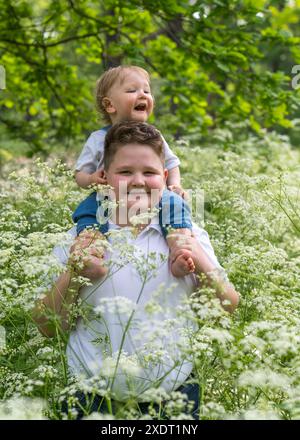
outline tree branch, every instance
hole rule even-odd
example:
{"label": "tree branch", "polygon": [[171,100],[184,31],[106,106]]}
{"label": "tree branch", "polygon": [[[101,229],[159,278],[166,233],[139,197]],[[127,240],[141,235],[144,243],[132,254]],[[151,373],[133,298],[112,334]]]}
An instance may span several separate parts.
{"label": "tree branch", "polygon": [[1,41],[12,44],[18,46],[29,47],[40,48],[45,49],[43,48],[48,48],[60,45],[71,41],[78,40],[91,37],[94,36],[96,37],[98,35],[98,31],[97,33],[93,32],[95,33],[90,33],[78,36],[69,37],[52,43],[47,44],[37,43],[25,43],[18,41],[0,37],[0,41]]}

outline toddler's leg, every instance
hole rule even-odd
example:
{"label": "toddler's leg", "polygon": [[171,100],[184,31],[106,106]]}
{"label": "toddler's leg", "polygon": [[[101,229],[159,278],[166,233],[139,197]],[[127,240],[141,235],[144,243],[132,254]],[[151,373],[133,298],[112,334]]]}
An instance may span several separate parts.
{"label": "toddler's leg", "polygon": [[72,216],[73,222],[77,224],[76,229],[77,227],[77,236],[84,230],[88,228],[96,228],[100,230],[103,234],[108,232],[108,224],[106,223],[100,225],[97,220],[97,210],[101,205],[101,201],[97,201],[97,193],[93,192],[85,199],[80,203],[74,212]]}
{"label": "toddler's leg", "polygon": [[[182,253],[174,260],[170,260],[172,274],[176,277],[183,277],[195,271],[195,265],[193,260],[191,251],[186,249],[182,249]],[[176,243],[177,245],[181,238],[183,241],[185,237],[191,237],[191,230],[182,228],[183,229],[176,229],[166,237],[167,242],[171,252]]]}
{"label": "toddler's leg", "polygon": [[[160,209],[159,219],[162,230],[171,251],[175,245],[178,245],[178,241],[181,237],[183,241],[185,237],[190,237],[192,232],[192,227],[191,216],[189,207],[182,197],[174,192],[167,190],[165,190],[159,205]],[[176,277],[182,277],[194,271],[195,267],[192,257],[192,252],[186,249],[182,249],[182,253],[173,261],[170,261],[172,274]],[[170,228],[172,229],[172,233],[168,233]]]}
{"label": "toddler's leg", "polygon": [[[100,225],[97,221],[96,215],[97,213],[98,205],[96,197],[97,195],[95,191],[84,200],[78,206],[73,214],[72,218],[75,223],[77,223],[77,233],[79,243],[77,257],[85,262],[85,276],[96,278],[104,276],[107,272],[107,268],[103,264],[104,249],[103,242],[105,239],[104,235],[108,230],[108,223]],[[87,248],[92,249],[92,253],[87,252]]]}

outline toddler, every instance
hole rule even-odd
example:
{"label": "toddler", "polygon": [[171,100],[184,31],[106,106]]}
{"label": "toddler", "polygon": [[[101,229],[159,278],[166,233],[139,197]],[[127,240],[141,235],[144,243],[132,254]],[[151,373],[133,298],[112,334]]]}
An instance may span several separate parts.
{"label": "toddler", "polygon": [[[76,166],[75,178],[78,185],[83,188],[87,188],[92,185],[106,184],[103,171],[103,157],[105,136],[110,126],[121,121],[130,120],[141,122],[146,122],[152,113],[154,102],[150,87],[150,79],[146,70],[136,66],[119,66],[108,70],[97,80],[96,93],[96,100],[97,108],[108,125],[92,133],[88,139],[78,159]],[[171,251],[180,236],[191,236],[192,226],[189,207],[184,200],[184,192],[180,185],[179,159],[171,150],[164,139],[165,165],[168,171],[167,184],[168,188],[164,191],[159,204],[159,219],[162,232]],[[91,241],[101,238],[108,230],[108,222],[104,224],[99,224],[96,217],[98,208],[101,204],[97,199],[97,193],[94,192],[78,206],[73,215],[73,220],[77,225],[77,235],[81,235],[84,243],[87,239]],[[182,277],[195,270],[195,266],[189,250],[184,249],[170,261],[172,274],[177,277]],[[97,265],[99,277],[104,276],[108,270],[103,264],[103,255],[101,251],[89,264]],[[82,233],[85,229],[97,226],[95,231]]]}

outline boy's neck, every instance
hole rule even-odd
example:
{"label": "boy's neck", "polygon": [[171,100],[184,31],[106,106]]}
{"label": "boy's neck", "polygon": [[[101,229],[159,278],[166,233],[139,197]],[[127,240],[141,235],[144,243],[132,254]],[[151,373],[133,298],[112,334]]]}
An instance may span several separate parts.
{"label": "boy's neck", "polygon": [[[115,218],[113,223],[122,228],[123,227],[131,227],[133,226],[128,219],[128,215],[127,217],[127,221],[125,224],[124,219],[125,218],[120,219],[118,209],[116,211],[116,218]],[[144,229],[151,223],[151,219],[149,219],[148,223],[142,224],[138,224],[135,226],[138,231],[140,232]]]}

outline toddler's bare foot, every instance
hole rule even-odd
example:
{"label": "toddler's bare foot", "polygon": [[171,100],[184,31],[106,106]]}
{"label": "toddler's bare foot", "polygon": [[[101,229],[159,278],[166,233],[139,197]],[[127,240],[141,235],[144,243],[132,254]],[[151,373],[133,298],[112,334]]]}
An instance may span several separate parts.
{"label": "toddler's bare foot", "polygon": [[195,265],[193,260],[191,256],[192,255],[190,251],[186,250],[182,250],[182,254],[179,255],[175,260],[171,262],[171,270],[172,274],[176,277],[182,277],[194,272],[195,268]]}

